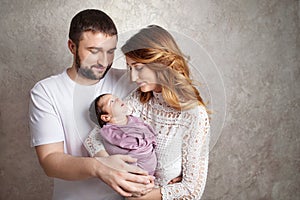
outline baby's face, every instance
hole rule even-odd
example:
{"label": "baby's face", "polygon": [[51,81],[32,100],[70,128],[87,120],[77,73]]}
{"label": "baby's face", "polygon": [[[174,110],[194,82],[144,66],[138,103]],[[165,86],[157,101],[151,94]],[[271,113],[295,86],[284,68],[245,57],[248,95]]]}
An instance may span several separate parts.
{"label": "baby's face", "polygon": [[102,108],[109,114],[113,116],[116,116],[127,115],[128,111],[128,107],[126,105],[122,100],[115,96],[108,94],[102,97],[101,98],[97,105],[99,106],[103,106]]}

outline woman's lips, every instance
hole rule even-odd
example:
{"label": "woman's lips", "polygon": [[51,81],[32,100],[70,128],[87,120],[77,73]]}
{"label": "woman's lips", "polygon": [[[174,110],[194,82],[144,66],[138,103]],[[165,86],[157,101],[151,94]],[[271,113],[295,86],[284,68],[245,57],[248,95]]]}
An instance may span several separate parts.
{"label": "woman's lips", "polygon": [[136,84],[140,87],[146,84],[145,82],[137,82]]}

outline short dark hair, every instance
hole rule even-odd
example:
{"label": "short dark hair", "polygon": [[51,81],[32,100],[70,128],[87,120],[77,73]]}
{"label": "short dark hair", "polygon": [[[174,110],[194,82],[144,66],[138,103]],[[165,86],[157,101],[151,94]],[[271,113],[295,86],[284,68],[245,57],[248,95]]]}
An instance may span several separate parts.
{"label": "short dark hair", "polygon": [[96,32],[100,32],[105,34],[109,36],[117,35],[117,30],[115,25],[113,21],[107,14],[100,10],[92,9],[88,9],[80,12],[75,15],[72,20],[70,25],[69,34],[69,39],[70,39],[74,42],[77,47],[78,45],[80,40],[83,32],[89,31]]}
{"label": "short dark hair", "polygon": [[101,128],[107,123],[101,119],[101,115],[107,114],[109,114],[97,105],[100,100],[103,96],[108,95],[108,93],[104,93],[106,94],[102,94],[95,99],[95,110],[98,123]]}

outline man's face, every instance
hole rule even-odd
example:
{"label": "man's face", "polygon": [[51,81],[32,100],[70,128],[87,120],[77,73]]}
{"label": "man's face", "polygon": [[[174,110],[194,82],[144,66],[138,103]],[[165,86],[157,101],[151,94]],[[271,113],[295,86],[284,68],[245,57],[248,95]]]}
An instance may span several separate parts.
{"label": "man's face", "polygon": [[99,32],[95,33],[91,32],[92,31],[88,31],[83,33],[80,41],[76,50],[75,59],[76,67],[78,71],[78,75],[84,78],[94,80],[99,80],[104,77],[106,73],[110,68],[113,62],[115,49],[117,44],[117,36],[109,36]]}

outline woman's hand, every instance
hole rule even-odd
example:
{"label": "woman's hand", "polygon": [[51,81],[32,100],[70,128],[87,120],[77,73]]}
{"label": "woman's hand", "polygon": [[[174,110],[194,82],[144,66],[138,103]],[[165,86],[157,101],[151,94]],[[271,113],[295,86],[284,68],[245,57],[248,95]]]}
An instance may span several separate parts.
{"label": "woman's hand", "polygon": [[129,197],[125,199],[127,200],[161,200],[162,198],[160,190],[160,188],[155,188],[148,193],[144,195],[137,197]]}
{"label": "woman's hand", "polygon": [[182,181],[182,176],[179,176],[171,180],[168,184],[172,184],[177,183]]}

